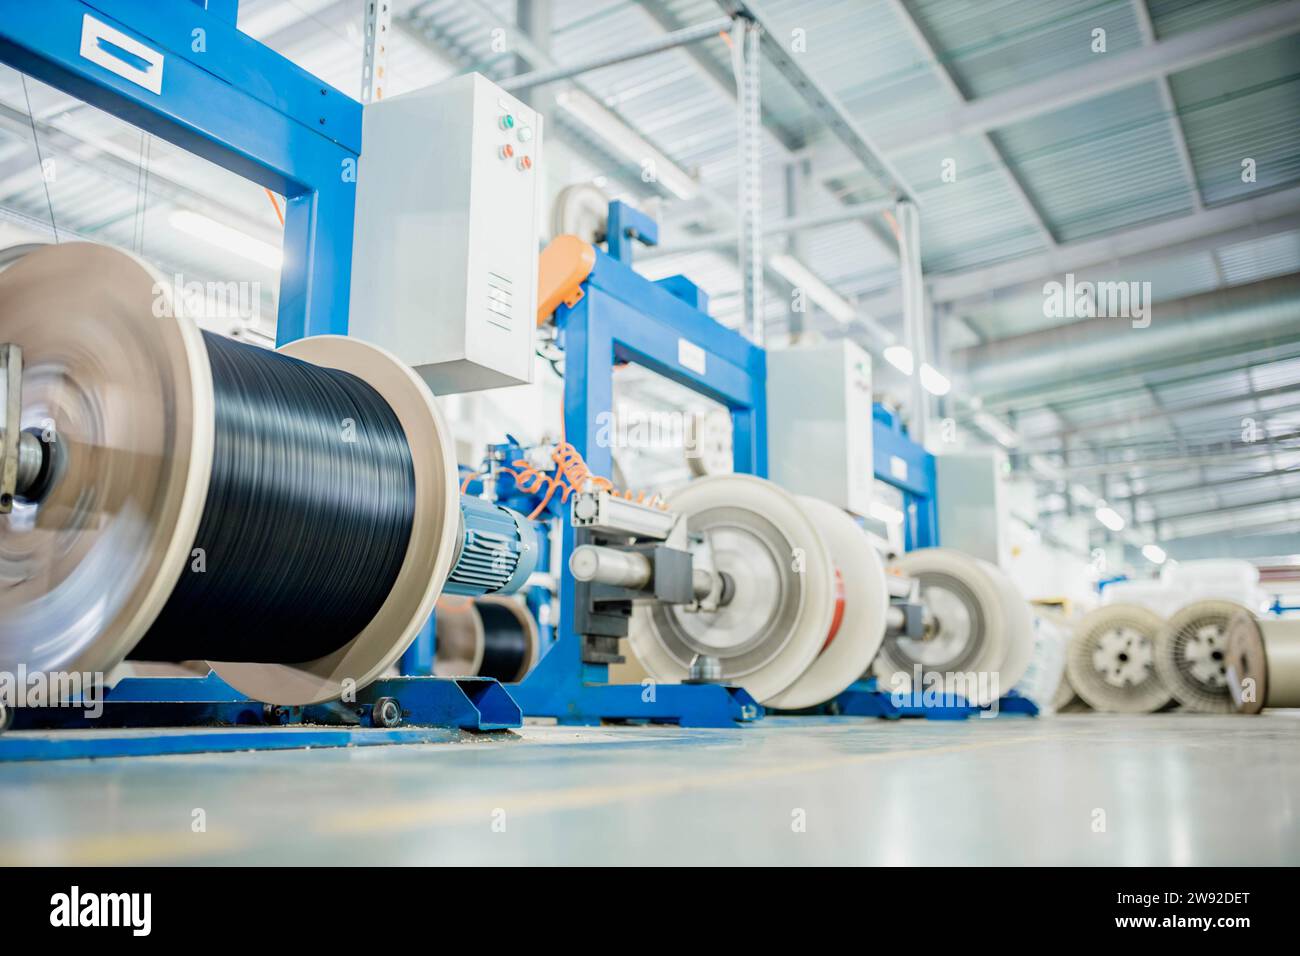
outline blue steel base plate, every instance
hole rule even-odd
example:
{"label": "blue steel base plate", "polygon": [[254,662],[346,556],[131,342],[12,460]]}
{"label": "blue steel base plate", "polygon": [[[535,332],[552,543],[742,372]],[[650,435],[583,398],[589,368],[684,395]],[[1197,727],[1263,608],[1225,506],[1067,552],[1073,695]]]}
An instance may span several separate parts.
{"label": "blue steel base plate", "polygon": [[903,702],[896,701],[891,693],[877,689],[875,678],[854,684],[816,712],[836,716],[856,716],[895,719],[907,717],[920,717],[933,720],[963,720],[973,716],[989,717],[1004,714],[1030,716],[1037,716],[1040,710],[1032,701],[1013,692],[1001,698],[995,707],[980,707],[958,698],[936,704],[927,702],[924,692],[904,695]]}
{"label": "blue steel base plate", "polygon": [[653,696],[642,684],[579,684],[575,686],[548,687],[538,682],[510,685],[510,691],[528,717],[552,717],[561,725],[596,726],[604,722],[668,724],[684,727],[731,727],[761,720],[765,709],[743,688],[726,685],[659,684],[653,688]]}
{"label": "blue steel base plate", "polygon": [[[307,707],[272,707],[247,699],[211,673],[205,678],[127,678],[105,693],[100,715],[76,706],[21,708],[13,711],[12,729],[0,735],[0,761],[355,746],[452,741],[474,733],[503,731],[522,726],[522,712],[498,681],[485,678],[408,677],[379,680],[358,693],[356,702],[337,702]],[[397,727],[374,726],[373,705],[383,697],[398,701],[403,722]]]}
{"label": "blue steel base plate", "polygon": [[[328,748],[407,744],[450,743],[483,739],[482,735],[450,728],[432,727],[402,727],[393,729],[297,726],[293,727],[229,727],[171,729],[126,729],[39,731],[12,731],[0,736],[0,762],[32,761]],[[514,739],[514,734],[503,733],[492,736]]]}

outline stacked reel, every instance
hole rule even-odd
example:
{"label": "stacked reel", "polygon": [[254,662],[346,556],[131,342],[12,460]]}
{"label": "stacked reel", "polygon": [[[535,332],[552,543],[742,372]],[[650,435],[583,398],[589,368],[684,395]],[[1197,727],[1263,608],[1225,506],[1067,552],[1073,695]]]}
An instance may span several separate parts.
{"label": "stacked reel", "polygon": [[1067,658],[1067,680],[1081,700],[1096,711],[1123,713],[1149,713],[1162,709],[1170,703],[1171,695],[1156,669],[1156,647],[1163,621],[1156,613],[1136,605],[1114,604],[1098,608],[1084,616],[1076,625]]}
{"label": "stacked reel", "polygon": [[434,668],[435,675],[448,677],[469,676],[490,677],[504,683],[519,682],[529,673],[540,657],[539,628],[527,607],[518,598],[496,595],[485,595],[477,597],[443,596],[435,605],[437,634]]}

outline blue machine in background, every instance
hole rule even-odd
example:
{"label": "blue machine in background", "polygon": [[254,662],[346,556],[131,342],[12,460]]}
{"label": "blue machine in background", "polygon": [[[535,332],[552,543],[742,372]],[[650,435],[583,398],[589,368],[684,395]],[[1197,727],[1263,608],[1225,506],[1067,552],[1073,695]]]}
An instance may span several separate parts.
{"label": "blue machine in background", "polygon": [[[610,449],[598,440],[599,415],[613,409],[613,368],[622,363],[635,363],[726,406],[732,414],[735,471],[763,476],[767,474],[765,352],[708,317],[706,294],[682,276],[651,282],[630,267],[634,243],[657,244],[656,221],[618,201],[609,207],[607,250],[595,249],[595,262],[575,306],[561,305],[555,319],[565,354],[564,405],[565,434],[595,474],[610,474],[613,463]],[[509,689],[527,715],[552,717],[562,723],[591,725],[606,720],[637,720],[693,726],[728,726],[761,718],[763,709],[741,688],[715,684],[609,684],[609,664],[584,660],[583,638],[575,630],[575,582],[566,564],[575,544],[575,531],[567,520],[563,524],[559,627],[554,645],[530,675]]]}

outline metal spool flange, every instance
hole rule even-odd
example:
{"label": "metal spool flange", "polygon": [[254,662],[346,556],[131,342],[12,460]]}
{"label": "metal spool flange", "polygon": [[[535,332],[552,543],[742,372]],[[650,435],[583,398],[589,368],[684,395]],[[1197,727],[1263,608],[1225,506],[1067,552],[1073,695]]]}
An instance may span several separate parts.
{"label": "metal spool flange", "polygon": [[1067,676],[1076,693],[1093,709],[1104,712],[1149,713],[1159,710],[1170,702],[1172,696],[1155,668],[1155,643],[1163,622],[1159,616],[1144,608],[1135,605],[1115,604],[1099,608],[1086,615],[1076,624],[1067,656]]}
{"label": "metal spool flange", "polygon": [[1245,608],[1231,601],[1208,600],[1187,605],[1166,621],[1157,636],[1155,651],[1156,670],[1174,699],[1189,711],[1208,713],[1230,713],[1234,708],[1228,684],[1226,649],[1226,632],[1230,619]]}
{"label": "metal spool flange", "polygon": [[761,702],[768,702],[792,685],[805,672],[824,646],[836,604],[834,566],[817,527],[794,497],[771,482],[747,474],[700,478],[671,495],[667,507],[688,517],[690,534],[702,536],[711,547],[715,569],[730,575],[736,589],[731,601],[714,611],[692,610],[680,605],[642,604],[635,609],[629,631],[630,646],[649,676],[661,681],[682,681],[689,676],[692,662],[700,655],[720,660],[722,681],[740,685]]}
{"label": "metal spool flange", "polygon": [[96,244],[70,243],[32,250],[0,273],[0,341],[16,343],[23,349],[22,427],[39,429],[59,447],[67,467],[41,504],[17,504],[12,513],[0,517],[0,669],[14,671],[20,663],[32,671],[109,672],[139,642],[168,599],[190,555],[211,474],[214,433],[211,374],[201,334],[193,323],[158,317],[172,314],[166,287],[143,262],[126,253]]}

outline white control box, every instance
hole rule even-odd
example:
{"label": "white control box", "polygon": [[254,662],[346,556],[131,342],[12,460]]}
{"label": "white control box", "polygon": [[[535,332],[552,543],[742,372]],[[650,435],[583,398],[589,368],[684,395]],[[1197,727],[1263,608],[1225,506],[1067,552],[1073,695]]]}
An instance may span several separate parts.
{"label": "white control box", "polygon": [[467,74],[441,84],[366,105],[363,117],[363,143],[358,175],[349,322],[350,333],[388,349],[417,370],[437,395],[528,383],[532,380],[538,272],[542,117],[479,74]]}
{"label": "white control box", "polygon": [[850,341],[841,340],[827,345],[771,351],[766,355],[769,477],[791,492],[820,498],[849,512],[864,516],[869,514],[873,487],[872,384],[870,355]]}
{"label": "white control box", "polygon": [[1005,485],[1008,470],[1006,455],[999,451],[980,451],[967,453],[947,453],[936,456],[936,495],[939,538],[944,545],[1006,568],[1010,557],[1010,504]]}

